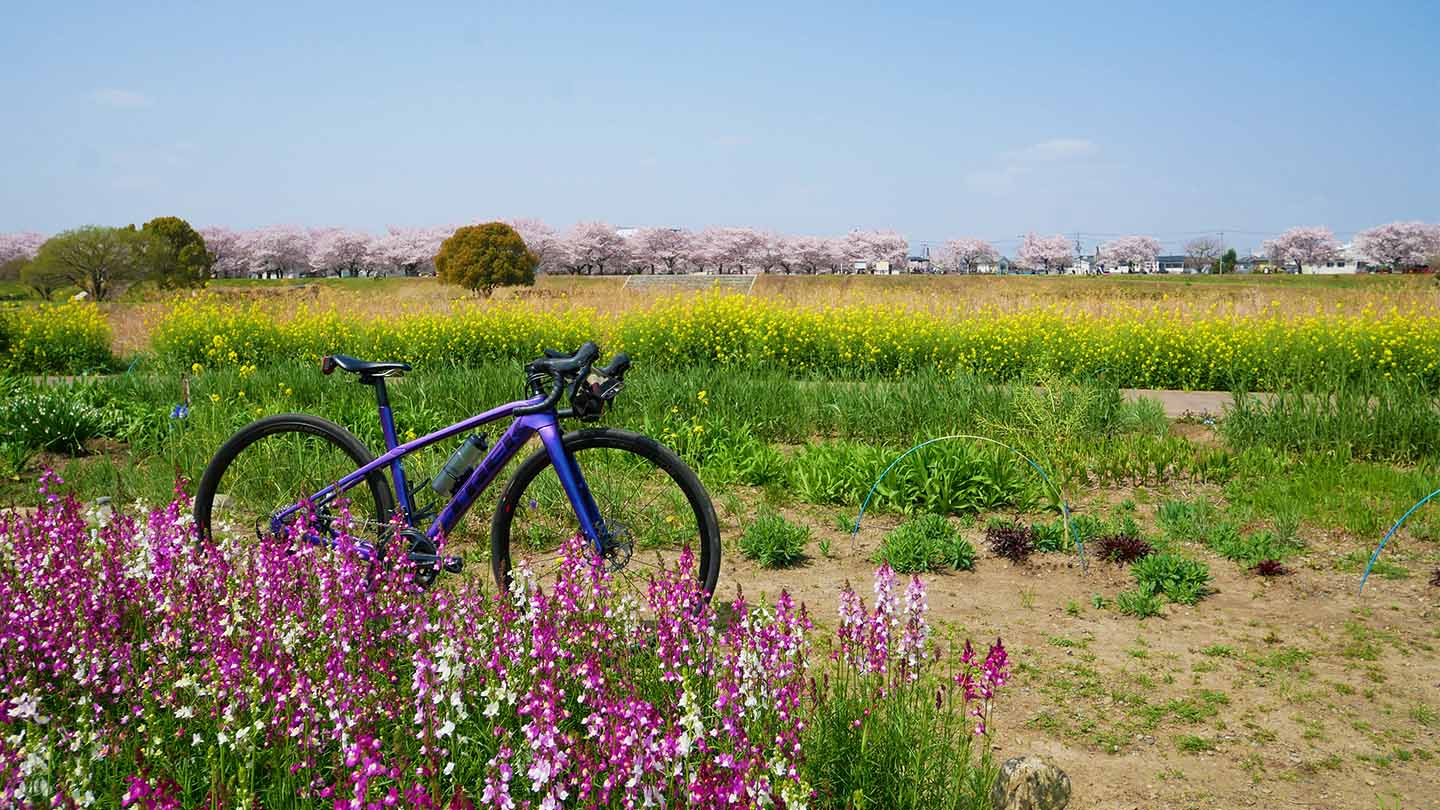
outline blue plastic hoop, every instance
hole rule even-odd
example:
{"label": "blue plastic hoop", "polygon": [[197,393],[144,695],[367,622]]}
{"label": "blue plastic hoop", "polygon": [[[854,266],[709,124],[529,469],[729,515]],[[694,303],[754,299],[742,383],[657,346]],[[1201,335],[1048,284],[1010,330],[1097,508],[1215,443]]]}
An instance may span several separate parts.
{"label": "blue plastic hoop", "polygon": [[1361,593],[1375,563],[1389,540],[1414,512],[1431,500],[1440,495],[1440,489],[1437,489],[1411,507],[1390,529],[1372,554],[1362,576],[1357,594]]}

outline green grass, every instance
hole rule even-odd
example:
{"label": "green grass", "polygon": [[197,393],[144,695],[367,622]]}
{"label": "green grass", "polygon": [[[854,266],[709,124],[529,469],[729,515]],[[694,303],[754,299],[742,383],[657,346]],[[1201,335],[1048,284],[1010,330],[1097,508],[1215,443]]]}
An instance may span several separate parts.
{"label": "green grass", "polygon": [[740,547],[743,554],[764,568],[776,568],[792,565],[803,558],[805,548],[810,538],[809,526],[793,523],[772,510],[762,508],[754,521],[745,531],[740,540]]}

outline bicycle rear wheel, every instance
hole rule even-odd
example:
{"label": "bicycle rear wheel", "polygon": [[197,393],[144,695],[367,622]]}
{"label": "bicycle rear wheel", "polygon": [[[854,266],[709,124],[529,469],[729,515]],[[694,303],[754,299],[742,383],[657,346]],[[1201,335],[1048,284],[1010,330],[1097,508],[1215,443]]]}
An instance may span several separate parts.
{"label": "bicycle rear wheel", "polygon": [[[200,540],[209,540],[215,531],[231,531],[263,537],[269,535],[271,515],[322,489],[375,459],[360,440],[338,424],[308,414],[283,414],[260,419],[242,428],[221,446],[204,471],[195,497],[194,516]],[[390,516],[394,513],[394,500],[388,480],[378,469],[335,502],[315,511],[322,530],[333,531],[329,524],[340,515],[340,506],[350,506],[350,535],[383,551]]]}
{"label": "bicycle rear wheel", "polygon": [[[695,558],[694,578],[708,598],[713,592],[719,575],[720,542],[718,523],[711,500],[695,473],[672,451],[642,434],[602,427],[564,434],[563,444],[586,480],[611,538],[605,562],[611,573],[613,590],[643,597],[651,576],[676,567],[682,549],[689,546]],[[512,566],[524,558],[545,585],[561,567],[563,543],[580,532],[577,518],[544,449],[527,458],[507,483],[493,517],[491,531],[492,569],[500,588],[508,587]]]}

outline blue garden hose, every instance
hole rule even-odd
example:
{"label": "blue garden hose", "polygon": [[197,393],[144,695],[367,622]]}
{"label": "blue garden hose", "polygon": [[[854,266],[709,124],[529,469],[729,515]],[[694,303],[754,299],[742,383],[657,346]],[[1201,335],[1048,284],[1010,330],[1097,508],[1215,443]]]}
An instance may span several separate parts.
{"label": "blue garden hose", "polygon": [[1361,593],[1374,565],[1389,540],[1414,512],[1431,500],[1440,495],[1440,489],[1437,489],[1411,507],[1389,530],[1371,556],[1363,574],[1357,594]]}
{"label": "blue garden hose", "polygon": [[885,469],[872,485],[861,507],[852,530],[852,540],[858,532],[866,509],[879,485],[892,469],[911,454],[931,444],[950,439],[971,439],[989,443],[1003,448],[1017,455],[1039,474],[1043,481],[1054,490],[1060,501],[1064,523],[1075,542],[1082,570],[1087,572],[1088,568],[1081,539],[1071,520],[1069,507],[1062,491],[1037,463],[1013,447],[988,437],[966,434],[955,434],[930,439],[914,446],[893,460]]}

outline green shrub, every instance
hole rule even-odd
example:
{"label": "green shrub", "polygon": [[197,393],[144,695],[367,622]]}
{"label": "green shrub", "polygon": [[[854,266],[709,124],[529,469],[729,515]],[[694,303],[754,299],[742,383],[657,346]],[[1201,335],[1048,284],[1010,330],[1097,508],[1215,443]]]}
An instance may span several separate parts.
{"label": "green shrub", "polygon": [[1210,545],[1221,556],[1248,567],[1264,560],[1281,561],[1293,556],[1301,550],[1302,546],[1294,540],[1285,541],[1281,534],[1267,530],[1249,533],[1243,535],[1231,525],[1223,524],[1212,534]]}
{"label": "green shrub", "polygon": [[956,570],[974,570],[977,555],[974,547],[948,519],[941,515],[927,514],[907,521],[886,536],[874,556],[874,561],[887,563],[898,573],[922,573],[946,566]]}
{"label": "green shrub", "polygon": [[110,349],[111,332],[105,317],[93,303],[68,302],[57,305],[20,306],[0,312],[0,371],[19,374],[77,374],[82,372],[107,370],[115,364]]}
{"label": "green shrub", "polygon": [[460,227],[444,241],[434,260],[439,280],[443,283],[459,285],[488,297],[496,286],[533,285],[539,258],[527,246],[515,229],[501,221]]}
{"label": "green shrub", "polygon": [[1181,604],[1194,604],[1208,593],[1208,585],[1211,579],[1208,567],[1202,562],[1189,559],[1173,553],[1161,552],[1143,557],[1132,565],[1131,570],[1139,591],[1152,595],[1162,594],[1171,601]]}
{"label": "green shrub", "polygon": [[1115,604],[1121,613],[1143,619],[1160,615],[1162,611],[1162,603],[1156,595],[1140,590],[1121,591],[1116,597]]}
{"label": "green shrub", "polygon": [[83,451],[85,441],[108,434],[109,421],[105,412],[88,404],[64,388],[40,388],[12,395],[0,404],[0,434],[6,437],[4,444],[26,450],[41,450],[74,454]]}
{"label": "green shrub", "polygon": [[[1033,525],[1035,545],[1036,550],[1043,553],[1053,553],[1073,550],[1074,546],[1073,538],[1067,530],[1063,518],[1046,523]],[[1075,525],[1075,521],[1079,516],[1072,516],[1072,525]]]}
{"label": "green shrub", "polygon": [[800,560],[810,537],[810,527],[792,523],[772,510],[762,508],[755,520],[741,537],[740,546],[744,555],[765,568],[788,566]]}

